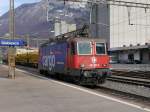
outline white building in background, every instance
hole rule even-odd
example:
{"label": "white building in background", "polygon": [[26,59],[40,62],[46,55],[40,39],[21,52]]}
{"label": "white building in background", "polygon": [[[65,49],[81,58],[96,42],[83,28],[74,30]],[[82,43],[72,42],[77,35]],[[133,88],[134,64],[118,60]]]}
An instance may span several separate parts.
{"label": "white building in background", "polygon": [[[113,55],[117,57],[119,63],[140,63],[149,64],[150,62],[150,9],[138,8],[132,7],[120,6],[110,5],[110,28],[110,42],[110,50],[112,54]],[[139,3],[150,4],[150,0],[119,0],[122,1],[128,2]]]}
{"label": "white building in background", "polygon": [[61,31],[61,25],[60,21],[56,20],[54,26],[54,34],[55,32],[54,36],[56,36],[60,35]]}
{"label": "white building in background", "polygon": [[[150,43],[150,9],[136,8],[129,8],[122,6],[117,6],[111,5],[110,8],[110,48],[116,47],[131,46],[141,45],[145,45],[145,43]],[[150,1],[148,0],[121,0],[124,1],[131,2],[146,3],[150,4]]]}
{"label": "white building in background", "polygon": [[76,24],[72,24],[65,22],[67,21],[62,21],[56,20],[55,23],[54,28],[55,36],[56,36],[67,33],[68,32],[70,32],[76,30]]}
{"label": "white building in background", "polygon": [[73,31],[77,29],[76,26],[76,24],[69,24],[68,28],[68,32],[69,32]]}

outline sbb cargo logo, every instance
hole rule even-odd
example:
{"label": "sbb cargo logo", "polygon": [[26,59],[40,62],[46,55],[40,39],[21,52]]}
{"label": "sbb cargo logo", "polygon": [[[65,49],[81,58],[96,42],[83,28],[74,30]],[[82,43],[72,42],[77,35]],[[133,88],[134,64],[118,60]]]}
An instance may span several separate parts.
{"label": "sbb cargo logo", "polygon": [[49,69],[51,71],[55,66],[55,55],[51,55],[47,56],[43,56],[42,59],[42,63],[43,67],[45,67]]}

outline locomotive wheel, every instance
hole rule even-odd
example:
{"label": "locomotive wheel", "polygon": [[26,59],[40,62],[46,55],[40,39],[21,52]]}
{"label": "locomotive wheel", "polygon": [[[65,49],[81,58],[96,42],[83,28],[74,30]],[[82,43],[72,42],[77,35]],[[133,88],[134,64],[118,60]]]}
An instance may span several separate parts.
{"label": "locomotive wheel", "polygon": [[78,80],[78,85],[82,85],[81,86],[85,84],[83,82],[84,80],[85,79],[83,75],[81,75]]}
{"label": "locomotive wheel", "polygon": [[49,76],[48,72],[46,71],[44,71],[43,75],[47,77]]}
{"label": "locomotive wheel", "polygon": [[102,84],[106,82],[107,81],[103,78],[101,79],[100,79],[99,83]]}

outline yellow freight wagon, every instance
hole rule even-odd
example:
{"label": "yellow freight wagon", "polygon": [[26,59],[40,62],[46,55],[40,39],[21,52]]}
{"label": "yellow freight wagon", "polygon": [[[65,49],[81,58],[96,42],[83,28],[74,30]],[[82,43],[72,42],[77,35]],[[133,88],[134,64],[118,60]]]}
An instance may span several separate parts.
{"label": "yellow freight wagon", "polygon": [[24,65],[27,66],[38,67],[38,55],[39,57],[38,53],[38,49],[17,49],[16,56],[16,64]]}

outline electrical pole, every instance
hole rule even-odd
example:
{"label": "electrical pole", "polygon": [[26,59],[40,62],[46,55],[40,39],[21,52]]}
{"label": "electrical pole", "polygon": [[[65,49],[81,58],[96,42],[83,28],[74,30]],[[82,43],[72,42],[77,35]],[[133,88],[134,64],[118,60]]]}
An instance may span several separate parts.
{"label": "electrical pole", "polygon": [[29,51],[28,53],[30,46],[30,39],[29,34],[26,35],[27,45],[27,57],[26,55],[27,59],[26,57],[27,61],[26,59],[27,63],[26,61],[27,65],[29,62]]}
{"label": "electrical pole", "polygon": [[[14,14],[15,16],[14,11],[14,0],[10,0],[10,4],[8,5],[10,5],[9,14],[9,32],[10,38],[9,39],[13,40],[15,37],[15,19]],[[15,53],[16,51],[14,47],[10,46],[8,49],[8,60],[9,70],[8,77],[13,78],[15,78]]]}
{"label": "electrical pole", "polygon": [[15,35],[15,29],[14,26],[15,28],[14,22],[15,24],[14,18],[14,14],[15,16],[14,11],[14,0],[10,0],[10,4],[9,15],[9,29],[10,35],[10,39],[14,39]]}

